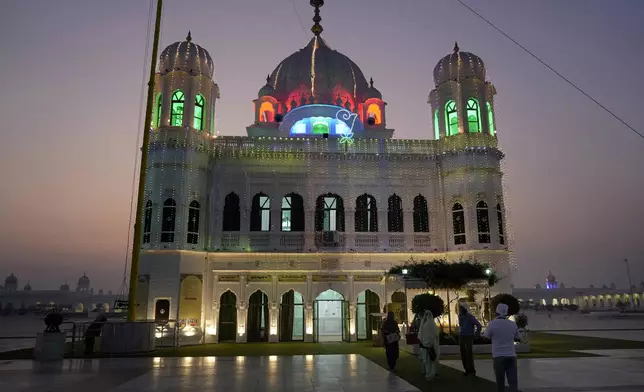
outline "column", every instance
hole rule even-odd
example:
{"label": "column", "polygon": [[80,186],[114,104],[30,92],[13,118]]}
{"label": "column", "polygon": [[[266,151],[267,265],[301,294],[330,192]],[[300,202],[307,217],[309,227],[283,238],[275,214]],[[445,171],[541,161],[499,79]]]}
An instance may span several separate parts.
{"label": "column", "polygon": [[240,277],[240,281],[239,285],[240,289],[239,297],[237,299],[237,336],[236,341],[239,343],[244,343],[247,341],[246,324],[247,319],[246,282],[246,275],[241,273]]}
{"label": "column", "polygon": [[356,342],[357,340],[356,325],[356,312],[357,306],[356,301],[350,301],[349,306],[349,324],[350,342]]}
{"label": "column", "polygon": [[271,301],[269,307],[269,325],[270,323],[269,330],[269,343],[279,342],[278,329],[278,323],[279,309],[278,305],[276,301]]}
{"label": "column", "polygon": [[312,274],[307,274],[307,282],[305,298],[304,311],[305,325],[305,329],[304,342],[313,342],[314,338],[313,333],[313,305],[315,298],[313,298],[314,293],[312,287]]}

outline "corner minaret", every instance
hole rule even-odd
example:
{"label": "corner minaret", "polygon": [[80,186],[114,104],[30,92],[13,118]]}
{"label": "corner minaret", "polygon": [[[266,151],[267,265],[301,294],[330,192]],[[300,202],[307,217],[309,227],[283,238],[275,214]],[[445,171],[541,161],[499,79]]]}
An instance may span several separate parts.
{"label": "corner minaret", "polygon": [[473,53],[465,52],[455,42],[452,53],[442,58],[434,69],[433,76],[435,85],[429,96],[435,139],[440,152],[438,165],[444,179],[441,185],[444,203],[442,207],[446,216],[445,235],[445,247],[450,251],[479,251],[482,256],[480,261],[491,265],[502,280],[495,289],[509,293],[511,281],[511,272],[509,264],[508,241],[506,230],[501,165],[503,154],[498,148],[494,112],[494,97],[496,93],[494,85],[486,80],[486,70],[483,61]]}
{"label": "corner minaret", "polygon": [[495,136],[496,130],[494,112],[494,96],[496,92],[494,85],[486,80],[486,70],[483,61],[477,56],[471,53],[461,51],[459,45],[455,42],[453,52],[440,60],[435,67],[433,72],[435,87],[430,93],[428,101],[431,107],[435,140],[465,133],[477,133]]}
{"label": "corner minaret", "polygon": [[202,250],[206,245],[207,172],[209,153],[215,133],[215,105],[219,95],[219,87],[214,81],[214,62],[206,50],[193,42],[193,35],[189,31],[185,40],[173,43],[163,50],[159,60],[158,72],[155,77],[153,112],[151,128],[147,178],[146,182],[142,245],[144,249],[173,249]]}

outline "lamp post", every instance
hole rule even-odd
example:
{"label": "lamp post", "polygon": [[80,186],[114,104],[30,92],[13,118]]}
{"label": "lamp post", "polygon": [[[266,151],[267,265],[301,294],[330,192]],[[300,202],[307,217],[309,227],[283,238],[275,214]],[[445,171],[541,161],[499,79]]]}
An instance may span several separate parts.
{"label": "lamp post", "polygon": [[489,323],[491,320],[491,295],[490,291],[491,291],[490,281],[490,277],[492,273],[492,269],[488,267],[485,271],[486,276],[488,277],[487,282],[488,288],[487,292],[488,306],[488,312],[487,317]]}
{"label": "lamp post", "polygon": [[408,319],[408,315],[409,301],[407,295],[407,287],[408,269],[403,269],[402,272],[404,285],[405,301],[405,311],[404,316],[405,320],[405,327],[407,330],[409,326]]}
{"label": "lamp post", "polygon": [[624,262],[626,264],[627,276],[628,276],[629,290],[631,295],[630,297],[630,301],[629,301],[632,307],[634,307],[634,298],[633,287],[630,274],[630,270],[627,257],[626,259],[625,257]]}

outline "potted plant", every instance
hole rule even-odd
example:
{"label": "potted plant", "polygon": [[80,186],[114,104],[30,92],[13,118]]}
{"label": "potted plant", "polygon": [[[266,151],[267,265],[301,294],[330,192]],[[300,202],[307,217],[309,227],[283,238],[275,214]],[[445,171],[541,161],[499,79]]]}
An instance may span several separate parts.
{"label": "potted plant", "polygon": [[66,333],[60,331],[60,326],[63,322],[63,318],[61,314],[57,312],[48,313],[44,320],[46,327],[42,333],[38,333],[36,339],[35,354],[35,358],[40,361],[50,361],[61,360],[64,358],[66,342]]}

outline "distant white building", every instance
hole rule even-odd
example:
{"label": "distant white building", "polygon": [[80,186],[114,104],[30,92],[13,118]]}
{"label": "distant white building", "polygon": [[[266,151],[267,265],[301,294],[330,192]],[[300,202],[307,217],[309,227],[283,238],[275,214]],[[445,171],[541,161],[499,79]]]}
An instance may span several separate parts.
{"label": "distant white building", "polygon": [[112,308],[117,296],[113,295],[111,291],[105,296],[101,289],[98,295],[94,295],[93,291],[90,287],[90,280],[85,274],[78,279],[78,283],[75,291],[70,291],[70,286],[66,283],[61,285],[59,290],[34,290],[28,282],[22,290],[18,290],[18,279],[13,273],[5,279],[4,286],[0,286],[0,315],[23,309],[33,309],[37,307],[53,307],[74,312],[78,312],[91,311],[98,308],[104,311],[108,311]]}
{"label": "distant white building", "polygon": [[495,290],[509,292],[511,279],[500,160],[504,157],[498,147],[493,84],[487,80],[483,61],[473,54],[457,48],[437,62],[428,101],[434,132],[427,125],[427,140],[393,139],[394,129],[387,127],[386,101],[357,64],[327,44],[316,21],[310,43],[278,63],[253,101],[255,116],[244,137],[216,135],[215,108],[221,92],[214,80],[214,63],[208,51],[193,42],[191,36],[166,48],[161,55],[154,85],[154,102],[143,220],[142,257],[137,305],[139,319],[177,320],[182,328],[205,330],[208,341],[317,341],[370,339],[375,318],[369,314],[381,312],[386,302],[402,309],[409,308],[403,286],[385,285],[383,272],[410,259],[474,260],[490,264],[503,279]]}
{"label": "distant white building", "polygon": [[640,308],[644,297],[644,282],[641,283],[639,287],[635,285],[630,289],[617,288],[615,284],[608,285],[604,285],[600,289],[593,286],[583,288],[567,287],[562,283],[558,283],[555,276],[550,272],[546,279],[546,283],[544,288],[537,284],[534,288],[512,288],[512,294],[522,302],[527,304],[540,305],[566,305],[573,304],[578,306],[582,309],[597,310],[616,309],[619,300],[628,307]]}

